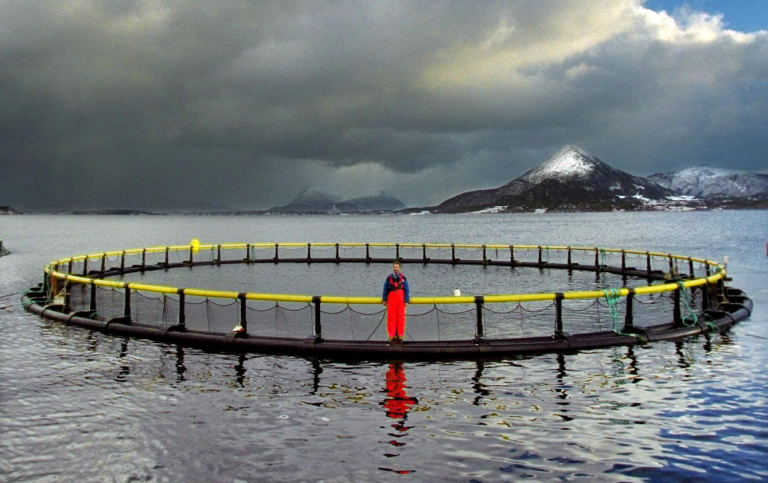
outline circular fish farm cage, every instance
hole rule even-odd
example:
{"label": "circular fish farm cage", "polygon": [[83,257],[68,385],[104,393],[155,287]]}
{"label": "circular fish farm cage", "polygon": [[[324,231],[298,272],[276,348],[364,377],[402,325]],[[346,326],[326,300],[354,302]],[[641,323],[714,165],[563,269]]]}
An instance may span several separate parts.
{"label": "circular fish farm cage", "polygon": [[[198,244],[195,240],[189,245],[152,247],[82,255],[54,261],[44,268],[43,282],[24,293],[22,300],[26,309],[45,318],[109,333],[214,349],[345,359],[393,359],[402,360],[491,358],[642,344],[720,332],[749,317],[753,303],[743,291],[728,286],[726,267],[715,261],[665,253],[610,248],[565,246],[389,243],[258,243]],[[464,271],[497,269],[496,277],[506,277],[529,268],[541,274],[559,270],[572,280],[575,274],[594,273],[596,289],[533,293],[489,293],[469,295],[411,297],[407,312],[406,338],[402,343],[390,343],[386,336],[386,311],[380,296],[272,293],[212,290],[128,281],[127,277],[174,269],[225,265],[296,264],[375,265],[383,275],[395,258],[407,266],[461,266]]]}

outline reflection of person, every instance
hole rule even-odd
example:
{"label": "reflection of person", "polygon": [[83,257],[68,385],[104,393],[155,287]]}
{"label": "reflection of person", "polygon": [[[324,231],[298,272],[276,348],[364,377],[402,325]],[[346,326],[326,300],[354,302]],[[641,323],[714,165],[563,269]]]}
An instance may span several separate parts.
{"label": "reflection of person", "polygon": [[406,386],[406,378],[404,369],[402,363],[390,363],[388,371],[386,375],[386,383],[387,397],[384,402],[384,406],[387,416],[394,419],[405,419],[411,407],[419,402],[416,398],[408,397],[405,390]]}
{"label": "reflection of person", "polygon": [[404,337],[405,329],[405,308],[408,304],[410,299],[408,282],[404,275],[400,272],[400,262],[396,259],[393,263],[393,271],[387,278],[384,284],[382,298],[383,303],[387,308],[387,321],[388,337],[391,342],[401,342]]}

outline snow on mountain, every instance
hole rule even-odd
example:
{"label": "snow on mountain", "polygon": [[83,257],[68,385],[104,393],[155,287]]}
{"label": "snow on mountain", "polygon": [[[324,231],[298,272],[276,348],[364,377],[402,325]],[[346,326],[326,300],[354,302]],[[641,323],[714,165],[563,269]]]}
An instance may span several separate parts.
{"label": "snow on mountain", "polygon": [[683,194],[704,198],[742,198],[768,196],[768,175],[743,171],[718,168],[707,166],[701,166],[684,169],[676,172],[658,173],[648,177],[660,185]]}
{"label": "snow on mountain", "polygon": [[595,170],[596,165],[603,164],[600,160],[572,145],[567,145],[550,158],[535,168],[529,171],[519,178],[537,184],[546,179],[558,179],[581,178],[585,177]]}
{"label": "snow on mountain", "polygon": [[342,212],[360,212],[383,211],[397,211],[405,208],[404,204],[392,194],[382,190],[375,193],[371,193],[358,197],[342,200],[336,204],[336,208]]}

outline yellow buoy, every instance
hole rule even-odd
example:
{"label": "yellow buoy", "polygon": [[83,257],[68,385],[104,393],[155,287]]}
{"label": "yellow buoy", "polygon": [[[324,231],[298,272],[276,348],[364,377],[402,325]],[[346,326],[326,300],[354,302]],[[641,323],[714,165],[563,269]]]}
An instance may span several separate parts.
{"label": "yellow buoy", "polygon": [[192,248],[193,253],[195,253],[199,252],[200,242],[198,239],[192,239],[190,243],[190,245]]}

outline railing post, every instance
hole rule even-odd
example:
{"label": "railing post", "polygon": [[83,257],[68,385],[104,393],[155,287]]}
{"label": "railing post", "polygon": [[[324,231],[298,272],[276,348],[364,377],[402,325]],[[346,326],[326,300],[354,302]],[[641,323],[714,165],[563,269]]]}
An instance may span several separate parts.
{"label": "railing post", "polygon": [[702,296],[702,310],[705,311],[709,309],[710,308],[709,291],[709,283],[705,283],[707,284],[701,286]]}
{"label": "railing post", "polygon": [[455,250],[455,246],[452,242],[451,246],[452,258],[452,263],[454,264],[456,263]]}
{"label": "railing post", "polygon": [[166,268],[168,268],[170,264],[169,261],[169,248],[167,245],[165,248],[165,260],[164,265],[165,263]]}
{"label": "railing post", "polygon": [[216,259],[217,265],[219,265],[221,264],[222,257],[221,254],[221,244],[218,244],[217,247],[217,261]]}
{"label": "railing post", "polygon": [[542,251],[542,246],[539,245],[538,248],[538,264],[540,268],[543,266]]}
{"label": "railing post", "polygon": [[315,318],[314,325],[314,337],[316,341],[322,341],[321,312],[321,296],[312,296],[312,302],[314,305]]}
{"label": "railing post", "polygon": [[141,267],[142,273],[145,269],[146,265],[146,249],[145,247],[142,251],[142,256]]}
{"label": "railing post", "polygon": [[124,286],[124,317],[127,321],[131,321],[131,295],[129,283]]}
{"label": "railing post", "polygon": [[426,244],[422,244],[422,254],[423,264],[425,264],[427,263]]}
{"label": "railing post", "polygon": [[693,261],[691,257],[688,257],[689,279],[694,279],[695,277],[695,273]]}
{"label": "railing post", "polygon": [[87,276],[88,272],[88,263],[89,259],[87,255],[84,260],[83,272],[82,274],[83,276]]}
{"label": "railing post", "polygon": [[335,246],[335,258],[337,265],[340,261],[340,256],[339,247],[339,243],[336,243]]}
{"label": "railing post", "polygon": [[680,325],[682,321],[681,312],[681,289],[679,285],[674,292],[674,299],[673,320],[675,325]]}
{"label": "railing post", "polygon": [[567,263],[569,270],[572,266],[572,250],[571,246],[568,246],[567,249]]}
{"label": "railing post", "polygon": [[73,265],[73,261],[71,258],[68,263],[67,273],[70,274],[72,274]]}
{"label": "railing post", "polygon": [[632,330],[634,322],[633,313],[633,305],[635,296],[635,292],[633,288],[628,288],[628,294],[626,300],[626,307],[624,328],[624,332],[628,332]]}
{"label": "railing post", "polygon": [[106,271],[106,253],[102,253],[101,264],[101,268],[100,270],[102,274]]}
{"label": "railing post", "polygon": [[125,251],[122,251],[121,257],[120,272],[121,274],[124,273],[125,267]]}
{"label": "railing post", "polygon": [[650,274],[652,270],[652,268],[650,252],[646,252],[646,270],[648,274]]}
{"label": "railing post", "polygon": [[365,248],[366,246],[366,264],[370,263],[370,250],[369,243],[366,243]]}
{"label": "railing post", "polygon": [[484,268],[488,263],[487,258],[487,254],[486,245],[482,245],[483,255],[483,264]]}
{"label": "railing post", "polygon": [[72,283],[68,281],[65,284],[64,306],[63,309],[64,312],[67,313],[71,311],[71,293]]}
{"label": "railing post", "polygon": [[510,250],[510,264],[511,268],[514,268],[515,263],[514,250],[514,245],[511,245],[509,246]]}
{"label": "railing post", "polygon": [[185,314],[185,296],[183,287],[176,290],[179,297],[179,307],[178,324],[181,328],[185,328],[186,317]]}
{"label": "railing post", "polygon": [[596,268],[596,270],[599,274],[600,269],[599,256],[599,247],[595,247],[595,260],[594,264]]}
{"label": "railing post", "polygon": [[189,258],[188,263],[191,267],[192,266],[194,261],[193,254],[193,247],[194,246],[190,245],[189,252]]}
{"label": "railing post", "polygon": [[279,243],[275,243],[275,255],[273,259],[273,260],[276,264],[279,260]]}
{"label": "railing post", "polygon": [[240,320],[239,324],[242,330],[240,331],[244,334],[247,333],[247,308],[246,293],[238,293],[238,298],[240,302]]}
{"label": "railing post", "polygon": [[311,243],[307,243],[307,263],[310,263],[312,259],[311,252]]}
{"label": "railing post", "polygon": [[622,249],[621,252],[621,266],[622,272],[625,272],[626,270],[626,253],[625,249]]}
{"label": "railing post", "polygon": [[484,336],[483,311],[484,301],[484,296],[475,296],[476,314],[476,330],[475,339],[476,341],[482,339]]}
{"label": "railing post", "polygon": [[562,301],[564,298],[564,293],[555,293],[555,297],[556,317],[555,325],[554,338],[560,340],[567,338],[563,327],[562,310]]}
{"label": "railing post", "polygon": [[97,311],[97,298],[96,285],[92,279],[90,286],[90,294],[89,309],[92,313]]}
{"label": "railing post", "polygon": [[673,261],[672,255],[670,254],[668,255],[669,267],[669,273],[672,274],[674,270]]}
{"label": "railing post", "polygon": [[251,247],[250,243],[247,243],[246,246],[246,259],[245,257],[246,264],[250,264],[251,262]]}
{"label": "railing post", "polygon": [[399,243],[396,243],[396,254],[395,259],[399,260],[400,258],[400,247]]}

